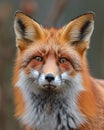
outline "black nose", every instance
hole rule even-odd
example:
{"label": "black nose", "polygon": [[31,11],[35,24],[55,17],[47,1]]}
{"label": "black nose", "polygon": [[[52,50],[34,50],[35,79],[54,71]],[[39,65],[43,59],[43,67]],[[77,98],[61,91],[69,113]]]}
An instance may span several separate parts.
{"label": "black nose", "polygon": [[45,79],[49,82],[53,81],[55,78],[53,74],[47,74],[45,77]]}

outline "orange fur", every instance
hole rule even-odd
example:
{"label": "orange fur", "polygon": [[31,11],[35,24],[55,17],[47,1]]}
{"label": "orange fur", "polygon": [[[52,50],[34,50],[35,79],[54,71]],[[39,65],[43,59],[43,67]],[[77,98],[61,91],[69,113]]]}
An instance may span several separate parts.
{"label": "orange fur", "polygon": [[[16,42],[17,40],[18,53],[16,63],[14,70],[13,85],[14,83],[14,92],[16,108],[16,115],[17,117],[22,115],[24,111],[25,107],[25,103],[20,89],[15,86],[19,78],[19,72],[22,67],[26,68],[25,70],[26,74],[30,74],[30,67],[34,68],[38,71],[39,71],[41,67],[41,63],[38,62],[33,59],[32,61],[31,58],[36,56],[37,55],[41,55],[47,60],[44,66],[44,73],[47,74],[51,72],[56,75],[58,73],[57,64],[57,55],[60,57],[65,57],[70,59],[70,63],[61,64],[60,67],[60,71],[62,72],[66,71],[71,70],[71,74],[70,75],[74,78],[77,72],[80,71],[82,76],[82,84],[84,87],[85,91],[83,91],[79,94],[78,101],[78,105],[80,109],[81,112],[87,117],[88,123],[82,124],[78,130],[103,130],[104,128],[104,123],[99,126],[100,122],[100,121],[104,120],[104,90],[103,85],[104,87],[104,81],[97,80],[91,77],[89,73],[85,56],[86,56],[86,49],[87,49],[89,45],[88,46],[89,39],[82,40],[77,41],[77,39],[76,35],[80,35],[75,31],[81,29],[83,25],[87,20],[91,21],[91,25],[94,21],[94,16],[90,13],[86,14],[75,19],[69,23],[69,24],[62,28],[58,29],[50,28],[52,29],[45,29],[35,22],[32,19],[20,12],[16,14],[15,21],[18,19],[21,19],[26,27],[25,29],[33,31],[31,35],[27,33],[27,37],[23,38],[20,38],[23,36],[17,36]],[[24,56],[25,62],[21,65],[21,61]],[[87,32],[87,33],[91,33],[91,27]],[[17,34],[20,31],[15,29]],[[76,32],[75,36],[74,36],[73,32]],[[28,130],[32,130],[29,127]],[[82,31],[83,32],[84,28]]]}
{"label": "orange fur", "polygon": [[20,89],[16,87],[14,89],[15,100],[15,104],[17,107],[16,108],[16,112],[15,116],[18,117],[16,116],[21,116],[24,111],[25,103],[23,97],[23,96]]}

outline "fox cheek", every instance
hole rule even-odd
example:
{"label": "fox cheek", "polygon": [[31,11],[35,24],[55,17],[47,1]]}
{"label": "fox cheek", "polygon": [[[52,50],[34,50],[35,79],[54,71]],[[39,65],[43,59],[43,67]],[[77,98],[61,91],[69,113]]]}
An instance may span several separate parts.
{"label": "fox cheek", "polygon": [[28,74],[36,72],[41,73],[42,63],[40,63],[36,62],[33,58],[28,64],[27,62],[24,68],[27,75]]}
{"label": "fox cheek", "polygon": [[69,77],[70,71],[69,73],[67,72],[63,72],[61,75],[62,80],[64,81],[69,79]]}
{"label": "fox cheek", "polygon": [[75,71],[73,67],[69,62],[68,64],[66,64],[60,65],[60,69],[59,67],[61,74],[62,75],[64,74],[62,73],[69,72],[67,73],[71,72],[74,72]]}
{"label": "fox cheek", "polygon": [[39,75],[39,72],[36,70],[32,70],[31,73],[33,77],[33,78],[38,79]]}
{"label": "fox cheek", "polygon": [[61,76],[60,75],[55,77],[55,81],[52,83],[55,84],[57,86],[61,86],[62,82]]}
{"label": "fox cheek", "polygon": [[38,80],[39,85],[43,85],[47,83],[45,79],[45,75],[44,74],[40,74]]}

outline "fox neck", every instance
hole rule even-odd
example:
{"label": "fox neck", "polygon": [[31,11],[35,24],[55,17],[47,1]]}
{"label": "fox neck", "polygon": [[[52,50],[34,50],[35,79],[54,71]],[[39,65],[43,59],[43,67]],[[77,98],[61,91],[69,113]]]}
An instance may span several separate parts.
{"label": "fox neck", "polygon": [[[65,89],[63,89],[62,93],[46,92],[42,92],[36,91],[35,86],[36,84],[29,84],[28,79],[25,75],[23,71],[20,74],[20,78],[18,82],[16,84],[21,90],[22,91],[25,104],[24,112],[20,117],[24,124],[28,124],[31,127],[35,127],[40,130],[39,127],[42,125],[40,124],[46,125],[46,124],[50,125],[50,130],[58,129],[61,130],[65,127],[65,129],[75,128],[75,129],[85,122],[85,117],[81,112],[79,108],[77,103],[78,101],[78,97],[80,93],[80,92],[84,91],[83,87],[81,83],[81,77],[79,73],[74,79],[71,79],[71,85],[70,83],[65,86],[64,85]],[[55,124],[54,129],[52,124]],[[45,123],[42,123],[43,122]]]}

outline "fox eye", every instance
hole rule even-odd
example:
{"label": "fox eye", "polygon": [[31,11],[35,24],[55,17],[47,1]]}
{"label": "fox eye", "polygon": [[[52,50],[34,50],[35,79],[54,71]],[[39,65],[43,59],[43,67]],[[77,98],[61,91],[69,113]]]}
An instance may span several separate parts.
{"label": "fox eye", "polygon": [[42,62],[43,61],[43,57],[39,56],[35,56],[35,58],[34,59],[39,62]]}
{"label": "fox eye", "polygon": [[67,58],[60,58],[59,61],[59,63],[64,63],[68,61]]}

